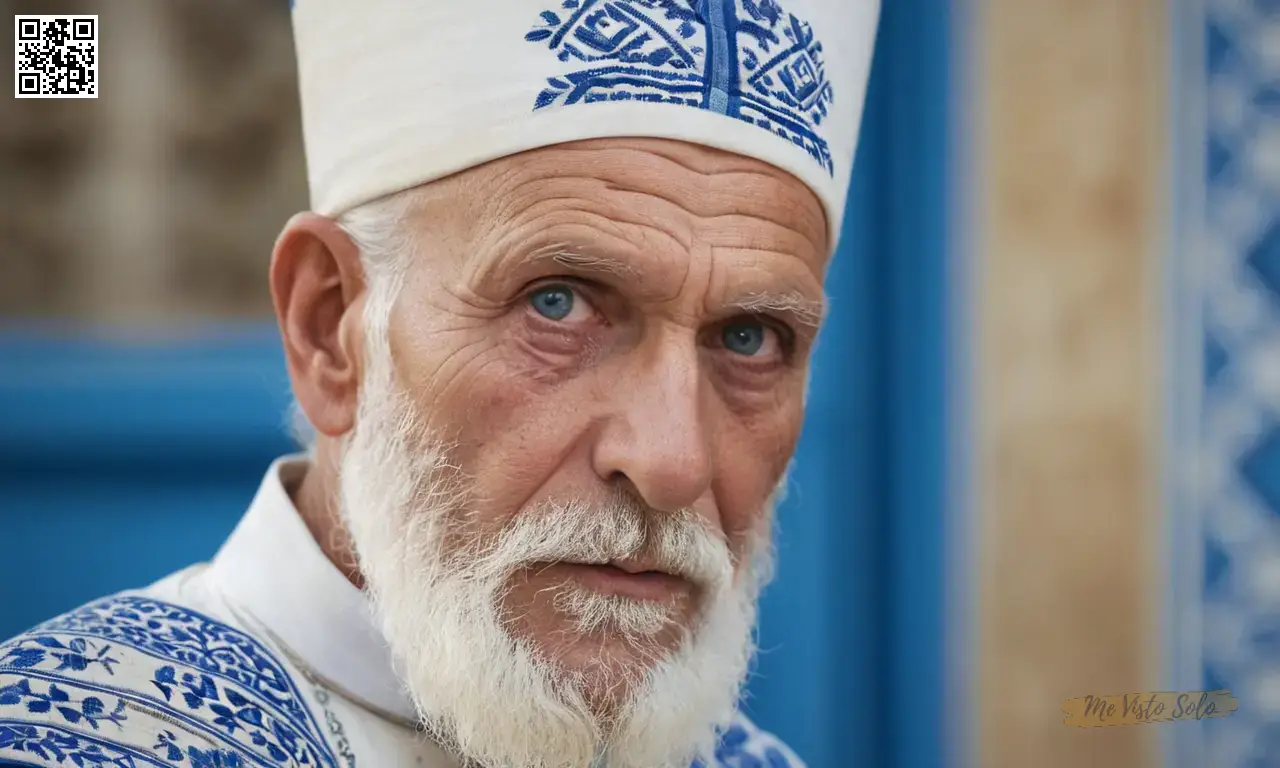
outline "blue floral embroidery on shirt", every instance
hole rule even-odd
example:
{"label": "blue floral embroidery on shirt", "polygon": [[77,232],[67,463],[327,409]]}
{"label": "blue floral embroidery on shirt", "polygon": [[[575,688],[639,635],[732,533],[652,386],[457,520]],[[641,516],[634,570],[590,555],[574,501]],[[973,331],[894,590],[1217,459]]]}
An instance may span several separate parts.
{"label": "blue floral embroidery on shirt", "polygon": [[[138,766],[147,765],[167,767],[170,763],[162,762],[147,753],[113,744],[106,740],[49,726],[0,722],[0,750],[8,750],[40,760],[35,765],[55,764],[59,765],[68,763],[79,766]],[[0,756],[0,765],[7,765],[4,758]]]}
{"label": "blue floral embroidery on shirt", "polygon": [[73,699],[69,693],[51,682],[43,692],[33,689],[30,680],[24,678],[13,684],[0,687],[0,706],[23,704],[27,712],[36,714],[57,713],[60,719],[70,724],[85,724],[98,731],[104,723],[120,724],[126,719],[124,713],[125,705],[124,700],[117,701],[114,707],[108,711],[101,698],[94,696]]}
{"label": "blue floral embroidery on shirt", "polygon": [[[770,734],[760,731],[744,719],[729,726],[721,735],[715,753],[715,768],[803,768],[799,764],[792,761],[783,750],[780,743]],[[709,768],[705,763],[695,762],[691,768]]]}
{"label": "blue floral embroidery on shirt", "polygon": [[682,104],[730,116],[761,127],[804,149],[831,174],[835,173],[829,147],[818,131],[833,99],[833,89],[826,76],[823,48],[809,24],[782,9],[777,0],[561,0],[559,9],[542,11],[540,22],[525,35],[527,41],[547,46],[563,62],[582,62],[585,67],[547,80],[547,87],[535,98],[534,111],[557,105],[628,100]]}
{"label": "blue floral embroidery on shirt", "polygon": [[[329,768],[337,763],[318,723],[284,666],[254,638],[195,611],[141,596],[117,596],[92,603],[0,645],[0,756],[15,757],[25,754],[56,765],[98,766],[173,765],[195,768],[295,765]],[[182,726],[165,732],[147,749],[130,742],[129,719],[141,712]],[[127,680],[116,675],[121,664],[129,668]]]}
{"label": "blue floral embroidery on shirt", "polygon": [[[194,611],[145,597],[119,596],[97,601],[0,645],[0,766],[15,758],[20,764],[131,767],[236,768],[291,765],[337,768],[338,762],[317,721],[284,666],[251,636]],[[775,739],[742,719],[723,732],[715,756],[715,768],[798,768]],[[179,724],[140,745],[128,727],[140,711]],[[116,675],[122,666],[131,670],[127,680]]]}

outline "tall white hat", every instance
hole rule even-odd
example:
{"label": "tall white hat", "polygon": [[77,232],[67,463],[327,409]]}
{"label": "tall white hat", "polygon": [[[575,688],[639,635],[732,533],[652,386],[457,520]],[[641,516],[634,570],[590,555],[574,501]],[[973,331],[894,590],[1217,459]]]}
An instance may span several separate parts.
{"label": "tall white hat", "polygon": [[839,234],[865,96],[880,0],[293,0],[293,14],[311,202],[314,211],[333,216],[371,200],[525,150],[588,138],[639,136],[683,140],[760,159],[793,174],[813,190],[826,209],[834,247]]}

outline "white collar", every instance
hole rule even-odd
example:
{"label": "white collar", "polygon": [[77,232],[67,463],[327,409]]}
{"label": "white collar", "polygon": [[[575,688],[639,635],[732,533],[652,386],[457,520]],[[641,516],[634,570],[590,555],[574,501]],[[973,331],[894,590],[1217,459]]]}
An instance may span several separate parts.
{"label": "white collar", "polygon": [[273,462],[245,516],[215,556],[209,574],[234,607],[243,611],[284,646],[308,670],[361,703],[410,725],[418,720],[412,703],[394,669],[391,654],[374,620],[368,599],[326,557],[301,519],[285,487],[297,483],[309,467],[306,456],[288,456]]}

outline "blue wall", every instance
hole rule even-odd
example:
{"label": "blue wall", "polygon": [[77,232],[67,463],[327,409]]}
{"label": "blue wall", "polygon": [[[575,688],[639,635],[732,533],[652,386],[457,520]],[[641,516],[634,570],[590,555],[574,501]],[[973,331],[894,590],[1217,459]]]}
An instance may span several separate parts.
{"label": "blue wall", "polygon": [[71,608],[96,595],[145,584],[166,573],[213,554],[251,498],[267,462],[291,448],[281,427],[289,393],[278,342],[270,329],[220,330],[175,343],[142,347],[99,341],[8,334],[0,340],[0,607],[0,636],[8,636],[51,614]]}
{"label": "blue wall", "polygon": [[[950,24],[947,0],[886,0],[843,243],[828,282],[834,311],[819,348],[809,416],[797,461],[792,494],[781,511],[780,579],[766,595],[760,634],[762,652],[746,706],[755,718],[787,739],[815,768],[869,765],[930,768],[944,764],[944,577],[946,449],[946,288]],[[273,328],[218,329],[180,342],[147,346],[9,332],[0,345],[0,637],[103,593],[142,584],[213,553],[247,504],[269,459],[292,449],[282,430],[288,388]]]}

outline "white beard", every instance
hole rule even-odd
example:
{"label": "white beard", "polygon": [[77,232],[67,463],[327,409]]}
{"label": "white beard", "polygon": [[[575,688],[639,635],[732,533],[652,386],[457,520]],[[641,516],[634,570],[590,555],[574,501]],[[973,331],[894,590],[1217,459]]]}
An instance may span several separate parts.
{"label": "white beard", "polygon": [[[357,428],[347,439],[341,462],[341,506],[380,625],[425,727],[447,750],[487,768],[583,768],[602,758],[610,768],[687,768],[694,759],[712,755],[716,734],[733,716],[753,652],[757,595],[772,565],[768,534],[755,536],[736,578],[728,546],[691,516],[644,514],[636,504],[590,505],[572,499],[522,511],[491,542],[448,553],[444,538],[466,537],[468,484],[459,468],[448,466],[444,447],[430,438],[410,403],[396,385],[386,340],[371,333],[367,374],[361,394]],[[651,653],[639,668],[569,672],[551,662],[534,642],[516,637],[504,626],[502,602],[511,575],[532,562],[600,562],[632,556],[647,546],[665,560],[666,567],[701,587],[698,616],[677,650]],[[667,606],[566,587],[554,597],[556,608],[577,621],[568,631],[612,632],[640,643],[673,621]],[[614,715],[603,723],[585,694],[584,675],[615,674],[628,683]]]}

